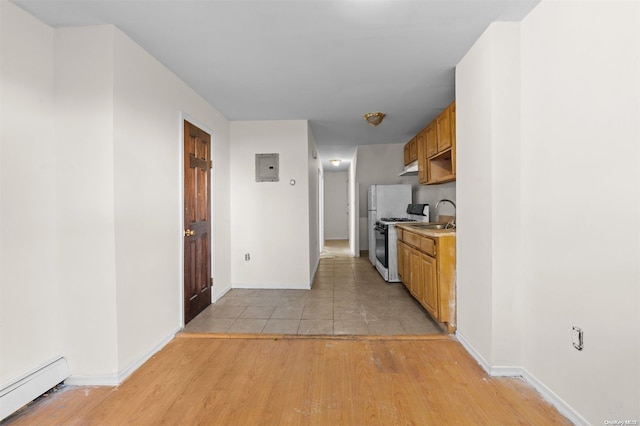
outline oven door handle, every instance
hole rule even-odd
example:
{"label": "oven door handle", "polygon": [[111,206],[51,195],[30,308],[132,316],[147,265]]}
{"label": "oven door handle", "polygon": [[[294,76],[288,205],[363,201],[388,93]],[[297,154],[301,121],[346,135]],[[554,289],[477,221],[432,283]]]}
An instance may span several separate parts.
{"label": "oven door handle", "polygon": [[381,227],[375,227],[375,231],[378,232],[383,235],[386,235],[387,231],[387,230]]}

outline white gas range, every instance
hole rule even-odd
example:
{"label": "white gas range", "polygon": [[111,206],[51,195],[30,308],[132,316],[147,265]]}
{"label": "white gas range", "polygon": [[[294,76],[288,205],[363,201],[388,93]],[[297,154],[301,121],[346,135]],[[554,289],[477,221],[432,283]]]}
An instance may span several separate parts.
{"label": "white gas range", "polygon": [[407,207],[407,217],[382,218],[375,223],[375,246],[376,268],[384,279],[388,282],[399,282],[397,263],[397,235],[396,224],[407,222],[429,222],[429,204],[409,204]]}

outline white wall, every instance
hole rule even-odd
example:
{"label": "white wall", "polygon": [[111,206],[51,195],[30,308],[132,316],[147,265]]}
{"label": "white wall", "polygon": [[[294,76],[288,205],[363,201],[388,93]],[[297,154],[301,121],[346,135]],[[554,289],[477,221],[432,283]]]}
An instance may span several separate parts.
{"label": "white wall", "polygon": [[[173,74],[119,30],[114,30],[114,136],[116,263],[119,368],[129,366],[161,341],[181,327],[183,319],[182,291],[183,267],[181,262],[183,238],[183,171],[182,116],[211,133],[215,185],[212,190],[215,224],[212,238],[216,251],[212,253],[214,268],[214,296],[230,287],[230,272],[228,266],[230,239],[228,228],[230,211],[228,202],[229,162],[228,157],[229,133],[227,120]],[[149,307],[140,315],[141,304]]]}
{"label": "white wall", "polygon": [[62,328],[65,356],[69,359],[72,375],[83,377],[101,376],[107,380],[117,372],[116,284],[114,209],[113,84],[113,28],[108,26],[60,29],[55,32],[56,116],[56,139],[58,167],[57,183],[58,199],[57,209],[59,240],[57,256],[61,295]]}
{"label": "white wall", "polygon": [[[231,251],[232,282],[234,287],[265,288],[310,288],[310,224],[309,177],[310,173],[309,154],[309,138],[307,122],[302,120],[286,121],[265,121],[231,122],[231,215],[231,232],[233,236]],[[255,182],[255,156],[259,153],[279,153],[279,182]],[[250,261],[245,261],[246,253],[250,254]],[[290,184],[291,179],[296,181],[295,185]]]}
{"label": "white wall", "polygon": [[[555,2],[543,1],[521,23],[522,51],[522,228],[525,313],[524,318],[523,365],[594,425],[612,419],[637,419],[640,412],[640,276],[639,272],[640,250],[639,186],[640,96],[640,2]],[[585,348],[581,353],[571,347],[570,334],[573,325],[582,327],[585,333]]]}
{"label": "white wall", "polygon": [[360,234],[359,199],[359,187],[356,180],[357,168],[357,148],[350,162],[348,173],[348,191],[349,213],[348,217],[349,237],[349,244],[352,254],[358,258],[360,255]]}
{"label": "white wall", "polygon": [[520,364],[521,311],[520,244],[520,103],[519,23],[493,23],[457,66],[457,128],[458,217],[457,246],[458,330],[482,355],[490,365],[504,367]]}
{"label": "white wall", "polygon": [[55,178],[56,170],[53,110],[53,30],[9,2],[0,1],[0,233],[0,389],[21,376],[60,355],[61,351],[59,327],[58,286],[56,256],[57,235],[55,213],[57,199]]}
{"label": "white wall", "polygon": [[[635,2],[571,2],[543,1],[519,24],[493,24],[458,65],[456,78],[458,165],[458,331],[474,353],[493,374],[521,372],[575,422],[597,424],[616,419],[636,419],[640,408],[640,316],[639,291],[640,237],[639,114],[639,4]],[[575,351],[571,342],[571,326],[584,328],[585,350]]]}
{"label": "white wall", "polygon": [[492,248],[491,168],[492,164],[492,104],[491,99],[493,87],[491,78],[492,66],[491,60],[492,38],[495,23],[480,37],[456,67],[457,185],[457,253],[457,334],[464,337],[487,362],[491,362],[492,350],[492,284],[491,280]]}
{"label": "white wall", "polygon": [[[171,337],[182,325],[182,117],[187,116],[213,133],[215,172],[215,218],[229,224],[228,189],[229,176],[228,159],[229,132],[227,120],[176,77],[113,26],[58,28],[55,42],[58,180],[58,227],[62,236],[57,250],[62,299],[64,352],[70,363],[73,383],[113,384],[120,381]],[[214,262],[220,267],[215,268],[216,292],[230,288],[230,275],[227,254],[230,247],[230,234],[216,221]]]}
{"label": "white wall", "polygon": [[308,185],[309,215],[308,219],[309,239],[309,282],[311,283],[315,274],[320,258],[320,249],[321,245],[320,236],[320,223],[321,217],[320,210],[323,204],[320,202],[322,187],[320,175],[324,172],[321,161],[317,154],[317,146],[309,125],[307,124],[308,143],[307,148],[308,180]]}
{"label": "white wall", "polygon": [[438,201],[442,199],[448,199],[456,203],[456,181],[434,185],[421,185],[417,184],[417,177],[407,179],[413,186],[413,203],[429,204],[430,216],[430,221],[438,221],[438,215],[456,216],[457,212],[456,209],[448,203],[441,204],[437,210],[435,207]]}
{"label": "white wall", "polygon": [[348,239],[348,171],[336,172],[325,171],[324,176],[325,199],[324,208],[325,230],[324,238],[328,240],[344,239]]}

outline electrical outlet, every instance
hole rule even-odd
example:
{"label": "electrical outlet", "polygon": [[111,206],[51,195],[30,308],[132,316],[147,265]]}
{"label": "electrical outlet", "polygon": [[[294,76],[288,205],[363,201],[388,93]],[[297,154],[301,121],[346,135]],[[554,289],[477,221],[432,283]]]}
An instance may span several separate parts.
{"label": "electrical outlet", "polygon": [[583,339],[584,335],[582,329],[574,326],[572,329],[572,340],[574,348],[580,351],[584,350],[583,349]]}
{"label": "electrical outlet", "polygon": [[245,256],[245,261],[250,261],[250,253],[246,253]]}

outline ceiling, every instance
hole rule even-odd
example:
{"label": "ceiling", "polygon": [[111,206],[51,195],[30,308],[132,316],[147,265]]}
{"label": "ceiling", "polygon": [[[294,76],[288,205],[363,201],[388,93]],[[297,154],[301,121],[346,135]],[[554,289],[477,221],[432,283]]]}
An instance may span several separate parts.
{"label": "ceiling", "polygon": [[[114,24],[171,70],[230,120],[309,120],[325,170],[341,170],[347,167],[357,144],[406,143],[454,99],[454,68],[491,21],[520,21],[540,0],[299,0],[295,1],[197,0],[107,0],[13,0],[17,4],[52,27],[104,24]],[[373,128],[364,121],[363,114],[381,110],[387,116],[379,126]],[[340,167],[330,166],[328,161],[335,158],[344,160]]]}

